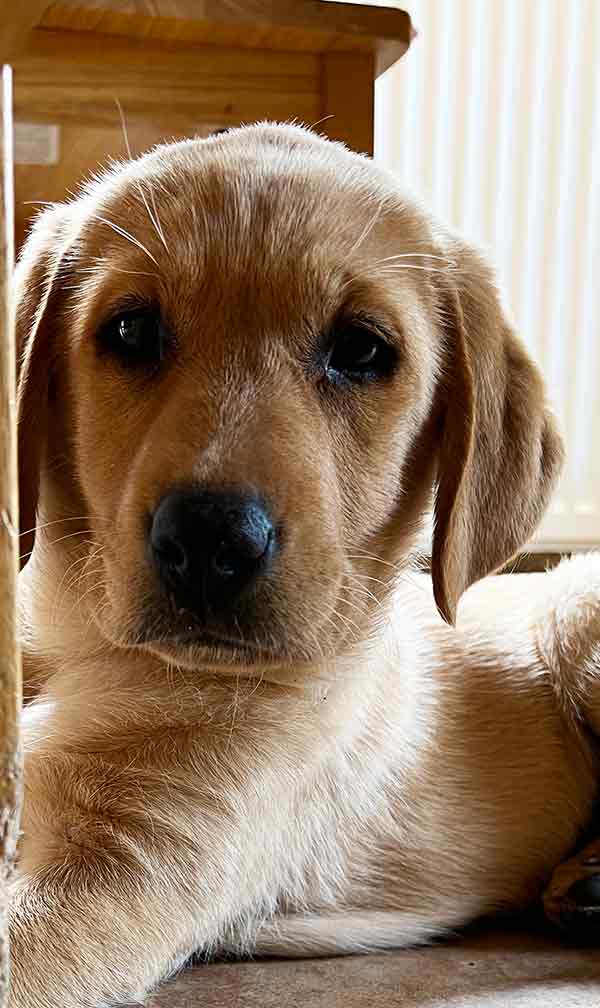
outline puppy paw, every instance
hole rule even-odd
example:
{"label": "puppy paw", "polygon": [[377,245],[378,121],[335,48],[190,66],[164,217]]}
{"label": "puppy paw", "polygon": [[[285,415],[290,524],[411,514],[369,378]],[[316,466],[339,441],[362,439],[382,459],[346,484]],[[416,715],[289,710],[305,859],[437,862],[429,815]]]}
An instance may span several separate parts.
{"label": "puppy paw", "polygon": [[557,867],[543,897],[544,908],[547,918],[567,936],[578,943],[600,944],[600,839],[588,845],[575,856]]}

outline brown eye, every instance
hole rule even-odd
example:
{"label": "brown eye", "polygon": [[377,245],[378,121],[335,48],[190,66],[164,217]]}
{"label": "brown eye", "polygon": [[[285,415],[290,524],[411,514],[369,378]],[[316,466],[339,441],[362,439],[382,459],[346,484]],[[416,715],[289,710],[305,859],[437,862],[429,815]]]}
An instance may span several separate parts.
{"label": "brown eye", "polygon": [[367,325],[361,324],[353,324],[341,330],[336,337],[327,360],[326,373],[333,380],[340,377],[356,382],[372,381],[390,374],[396,361],[396,350],[390,343]]}
{"label": "brown eye", "polygon": [[157,310],[150,308],[141,308],[118,314],[105,324],[99,334],[99,342],[102,349],[118,359],[125,366],[131,368],[146,366],[158,367],[164,358],[168,340],[168,336]]}

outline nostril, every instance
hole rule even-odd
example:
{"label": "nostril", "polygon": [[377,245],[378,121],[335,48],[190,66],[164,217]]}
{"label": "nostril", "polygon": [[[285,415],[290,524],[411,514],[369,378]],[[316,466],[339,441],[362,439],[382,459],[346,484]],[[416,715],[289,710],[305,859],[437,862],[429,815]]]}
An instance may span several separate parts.
{"label": "nostril", "polygon": [[243,560],[238,549],[224,542],[222,542],[218,547],[214,554],[212,564],[217,574],[223,577],[234,577],[238,572]]}
{"label": "nostril", "polygon": [[224,540],[217,546],[212,557],[212,567],[217,575],[224,578],[230,578],[244,574],[257,567],[263,559],[266,559],[271,551],[274,535],[270,522],[266,521],[258,523],[254,521],[251,529],[242,530],[236,537],[228,541]]}
{"label": "nostril", "polygon": [[177,573],[183,573],[187,565],[187,561],[186,552],[177,540],[168,536],[164,535],[156,538],[153,543],[154,549],[159,556],[163,563]]}
{"label": "nostril", "polygon": [[163,497],[151,518],[148,528],[152,563],[162,588],[178,599],[181,604],[204,613],[225,612],[270,569],[271,562],[278,548],[279,532],[275,527],[265,504],[253,494],[236,491],[203,490],[191,488],[175,490]]}

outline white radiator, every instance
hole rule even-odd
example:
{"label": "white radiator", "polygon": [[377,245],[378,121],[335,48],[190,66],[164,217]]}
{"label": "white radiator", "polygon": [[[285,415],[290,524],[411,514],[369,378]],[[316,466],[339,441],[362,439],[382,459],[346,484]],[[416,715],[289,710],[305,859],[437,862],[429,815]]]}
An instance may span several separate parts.
{"label": "white radiator", "polygon": [[406,3],[419,34],[405,58],[377,82],[376,155],[435,211],[488,251],[496,265],[510,314],[546,376],[552,401],[567,441],[568,459],[562,482],[536,539],[545,546],[582,546],[600,541],[600,0],[420,0]]}

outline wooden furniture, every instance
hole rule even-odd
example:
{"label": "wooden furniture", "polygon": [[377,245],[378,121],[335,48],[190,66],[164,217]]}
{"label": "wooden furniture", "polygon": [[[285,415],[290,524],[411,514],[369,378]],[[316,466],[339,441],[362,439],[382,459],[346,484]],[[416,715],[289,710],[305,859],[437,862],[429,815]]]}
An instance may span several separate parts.
{"label": "wooden furniture", "polygon": [[[10,60],[14,68],[16,122],[49,125],[45,164],[24,164],[17,142],[16,173],[16,234],[19,247],[34,209],[27,201],[59,200],[89,172],[112,157],[126,157],[119,102],[134,155],[163,139],[208,133],[215,129],[259,119],[300,120],[366,154],[373,152],[373,102],[375,77],[403,55],[413,34],[409,15],[399,9],[313,0],[56,0],[2,0],[0,19],[0,60]],[[57,158],[51,149],[59,132]],[[36,158],[45,157],[38,144]]]}
{"label": "wooden furniture", "polygon": [[19,714],[21,703],[21,683],[20,658],[16,638],[16,585],[18,569],[18,498],[15,399],[15,350],[14,329],[10,299],[13,263],[12,120],[11,71],[4,66],[0,80],[0,1005],[5,1003],[8,966],[8,953],[5,929],[5,912],[7,901],[7,886],[15,854],[20,796],[21,768],[19,740]]}

